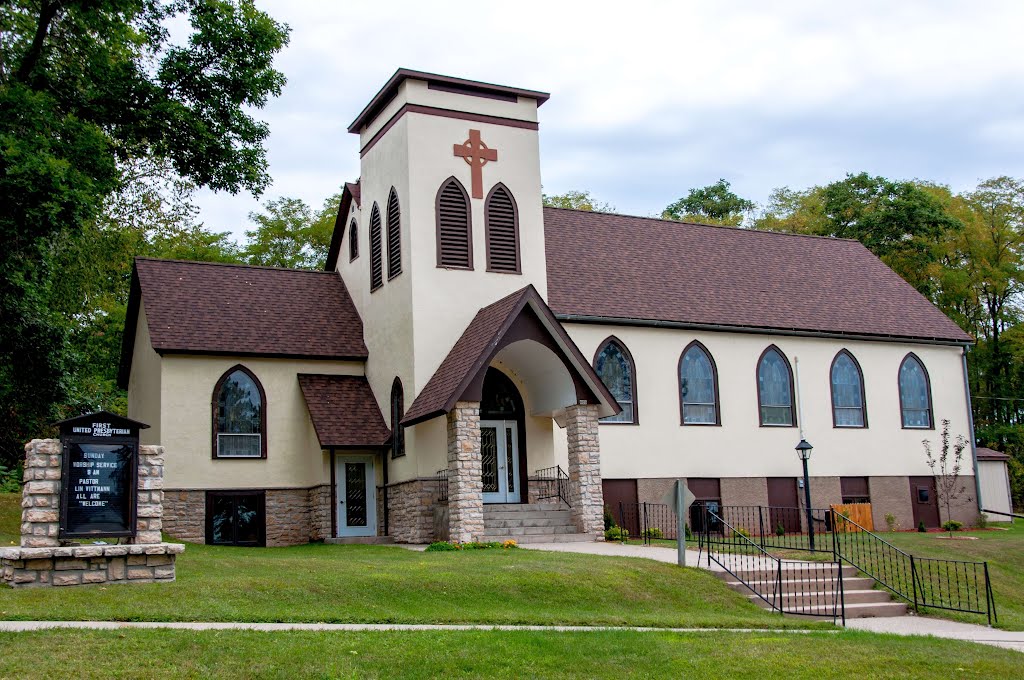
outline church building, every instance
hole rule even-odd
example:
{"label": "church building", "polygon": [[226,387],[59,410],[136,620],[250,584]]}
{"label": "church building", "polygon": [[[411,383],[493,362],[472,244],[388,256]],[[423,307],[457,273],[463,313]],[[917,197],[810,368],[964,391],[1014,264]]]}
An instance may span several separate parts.
{"label": "church building", "polygon": [[[281,546],[319,540],[424,542],[443,540],[591,541],[603,538],[604,509],[662,500],[675,479],[684,479],[699,500],[730,506],[801,507],[802,468],[794,448],[802,438],[813,442],[810,487],[813,507],[870,501],[875,525],[885,528],[888,513],[904,528],[943,522],[922,440],[937,448],[945,419],[953,435],[972,435],[965,353],[973,339],[858,242],[542,207],[538,128],[547,93],[399,69],[347,128],[359,137],[360,177],[345,185],[325,272],[140,258],[135,261],[119,379],[129,396],[129,417],[150,424],[141,437],[166,449],[163,527],[177,539],[218,544]],[[954,509],[954,519],[973,522],[978,513],[973,443],[964,469],[971,500]]]}

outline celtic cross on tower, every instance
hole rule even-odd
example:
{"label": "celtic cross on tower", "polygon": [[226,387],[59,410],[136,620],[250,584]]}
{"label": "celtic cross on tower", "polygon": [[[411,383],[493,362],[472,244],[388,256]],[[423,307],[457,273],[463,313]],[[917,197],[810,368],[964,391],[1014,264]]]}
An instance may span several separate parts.
{"label": "celtic cross on tower", "polygon": [[453,146],[454,155],[462,157],[471,168],[472,186],[472,198],[483,199],[483,191],[482,168],[488,161],[497,161],[497,150],[490,148],[481,141],[480,130],[470,129],[468,141]]}

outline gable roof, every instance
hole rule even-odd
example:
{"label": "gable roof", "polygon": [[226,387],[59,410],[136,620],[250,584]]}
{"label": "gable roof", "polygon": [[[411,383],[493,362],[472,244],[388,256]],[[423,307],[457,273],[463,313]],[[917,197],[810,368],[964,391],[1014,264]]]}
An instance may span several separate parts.
{"label": "gable roof", "polygon": [[976,456],[977,460],[1002,461],[1007,461],[1012,457],[1008,454],[997,451],[990,448],[982,447],[976,447]]}
{"label": "gable roof", "polygon": [[562,321],[653,322],[730,330],[750,330],[863,336],[868,338],[915,339],[967,344],[973,339],[858,241],[685,223],[647,218],[545,207],[544,218],[548,280],[548,305]]}
{"label": "gable roof", "polygon": [[133,353],[140,301],[144,301],[152,347],[157,353],[211,354],[345,360],[366,360],[362,322],[338,273],[227,264],[136,258],[123,340],[119,384],[127,385]]}
{"label": "gable roof", "polygon": [[498,350],[500,342],[513,323],[528,305],[537,313],[541,322],[562,347],[567,359],[606,408],[602,416],[618,413],[621,409],[588,362],[582,355],[532,285],[528,286],[480,309],[427,383],[419,393],[402,420],[403,425],[412,425],[451,411],[470,383],[489,363]]}
{"label": "gable roof", "polygon": [[366,378],[362,376],[308,374],[298,374],[298,380],[321,447],[377,448],[386,446],[390,441],[391,433],[384,421],[377,403]]}
{"label": "gable roof", "polygon": [[339,207],[325,264],[324,270],[329,272],[337,270],[337,263],[346,231],[348,217],[353,202],[357,208],[361,208],[361,178],[354,183],[346,182],[343,188]]}

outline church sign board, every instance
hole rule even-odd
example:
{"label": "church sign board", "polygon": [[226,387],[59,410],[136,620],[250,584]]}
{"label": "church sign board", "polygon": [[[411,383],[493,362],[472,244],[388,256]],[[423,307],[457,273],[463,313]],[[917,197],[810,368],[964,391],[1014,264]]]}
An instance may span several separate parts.
{"label": "church sign board", "polygon": [[103,411],[58,422],[63,452],[62,463],[59,538],[133,537],[136,531],[136,499],[139,441],[139,431],[149,425]]}

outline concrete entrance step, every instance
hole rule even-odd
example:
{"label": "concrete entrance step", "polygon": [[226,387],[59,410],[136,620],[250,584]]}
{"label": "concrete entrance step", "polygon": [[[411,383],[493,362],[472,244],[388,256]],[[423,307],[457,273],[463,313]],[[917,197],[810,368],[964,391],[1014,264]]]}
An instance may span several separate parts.
{"label": "concrete entrance step", "polygon": [[367,537],[348,537],[328,538],[324,539],[324,543],[328,544],[343,545],[353,545],[357,544],[366,545],[379,545],[394,544],[394,539],[390,536],[371,536]]}
{"label": "concrete entrance step", "polygon": [[[798,563],[784,563],[781,572],[781,580],[786,581],[791,580],[795,581],[812,580],[825,578],[838,577],[838,568],[835,564],[823,563],[803,563],[807,566]],[[736,577],[748,582],[759,580],[771,581],[779,577],[779,573],[775,568],[734,569]],[[849,577],[856,577],[857,573],[856,567],[844,566],[843,571],[844,580]]]}
{"label": "concrete entrance step", "polygon": [[520,544],[533,543],[557,543],[580,542],[592,542],[596,540],[594,536],[586,534],[572,533],[566,533],[563,534],[514,535],[516,536],[486,534],[483,540],[484,542],[503,541],[511,539]]}
{"label": "concrete entrance step", "polygon": [[485,534],[497,536],[509,536],[513,537],[525,535],[552,535],[571,534],[577,532],[576,527],[572,525],[544,526],[537,527],[531,526],[509,527],[499,527],[487,526],[485,523]]}
{"label": "concrete entrance step", "polygon": [[[847,590],[858,590],[871,589],[874,583],[873,579],[864,577],[848,577],[844,575],[843,584]],[[793,589],[810,589],[812,585],[821,584],[821,580],[808,579],[804,580],[784,580]],[[746,582],[752,587],[762,592],[772,589],[777,582],[774,580],[757,580]],[[727,584],[737,589],[746,590],[746,586],[727,574],[724,578]]]}
{"label": "concrete entrance step", "polygon": [[494,519],[487,517],[484,520],[486,528],[544,527],[563,526],[573,526],[572,518],[568,516],[559,516],[535,518],[529,517],[525,518],[505,519]]}
{"label": "concrete entrance step", "polygon": [[492,512],[513,512],[558,511],[569,510],[568,506],[563,503],[557,502],[541,502],[539,503],[522,503],[500,504],[486,504],[483,506],[485,515]]}
{"label": "concrete entrance step", "polygon": [[[830,605],[839,600],[839,593],[832,591],[823,591],[819,592],[807,592],[794,594],[786,593],[782,599],[784,607],[788,608],[797,606],[802,607],[810,605]],[[848,608],[851,604],[874,603],[885,603],[892,602],[890,595],[886,592],[869,588],[868,590],[844,590],[843,597]],[[760,600],[759,596],[747,590],[747,598],[753,600]],[[758,591],[769,599],[774,600],[771,591]]]}
{"label": "concrete entrance step", "polygon": [[571,512],[563,510],[554,510],[552,511],[528,511],[518,512],[500,511],[484,512],[484,520],[516,520],[539,519],[561,519],[563,518],[571,520]]}
{"label": "concrete entrance step", "polygon": [[[904,602],[886,602],[845,604],[845,615],[847,619],[879,617],[893,617],[906,616],[908,607]],[[801,608],[807,615],[816,614],[830,616],[834,610],[831,605]],[[787,614],[787,616],[800,616],[800,614]]]}

